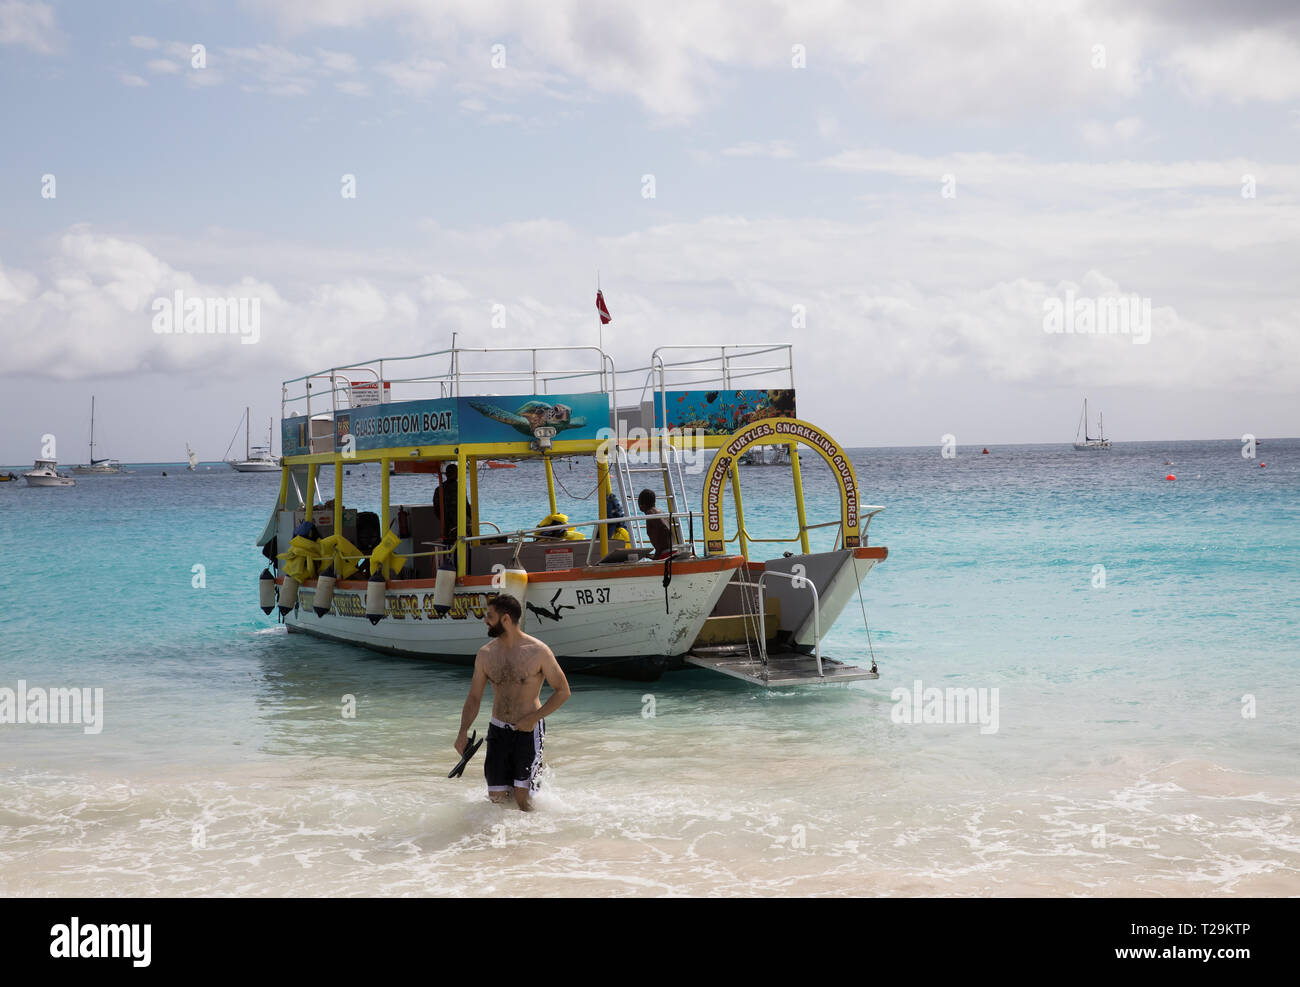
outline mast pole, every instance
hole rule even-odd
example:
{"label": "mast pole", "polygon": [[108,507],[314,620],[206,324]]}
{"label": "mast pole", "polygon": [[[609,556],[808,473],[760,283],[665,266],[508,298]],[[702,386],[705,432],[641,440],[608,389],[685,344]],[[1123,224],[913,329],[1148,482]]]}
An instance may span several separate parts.
{"label": "mast pole", "polygon": [[[246,453],[245,462],[251,458],[250,441],[250,409],[247,405],[245,418],[246,424]],[[308,428],[310,433],[310,421],[309,419]]]}
{"label": "mast pole", "polygon": [[92,394],[92,410],[90,436],[90,458],[89,463],[93,466],[94,460],[94,406],[95,398]]}

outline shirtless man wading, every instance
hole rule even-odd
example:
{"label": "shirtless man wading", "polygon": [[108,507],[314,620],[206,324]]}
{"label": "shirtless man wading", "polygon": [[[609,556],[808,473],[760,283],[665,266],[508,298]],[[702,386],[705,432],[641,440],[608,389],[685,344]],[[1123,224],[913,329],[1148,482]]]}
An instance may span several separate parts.
{"label": "shirtless man wading", "polygon": [[[507,802],[512,790],[519,809],[530,812],[542,761],[545,717],[560,707],[572,695],[566,678],[548,645],[518,629],[522,608],[513,596],[499,595],[487,602],[485,620],[490,641],[477,652],[471,686],[463,711],[461,727],[453,747],[462,755],[468,742],[468,730],[476,718],[487,682],[493,685],[493,709],[486,740],[485,774],[490,798],[493,802]],[[544,705],[539,702],[543,679],[554,691]]]}

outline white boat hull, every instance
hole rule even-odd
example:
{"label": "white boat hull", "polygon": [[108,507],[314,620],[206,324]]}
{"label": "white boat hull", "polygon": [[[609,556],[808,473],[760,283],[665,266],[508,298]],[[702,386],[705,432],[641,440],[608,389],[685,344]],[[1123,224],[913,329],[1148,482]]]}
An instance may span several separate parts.
{"label": "white boat hull", "polygon": [[70,487],[75,485],[75,480],[67,477],[51,476],[45,476],[30,474],[25,475],[28,486],[35,487]]}
{"label": "white boat hull", "polygon": [[231,469],[241,472],[280,472],[281,468],[280,463],[273,461],[249,461],[245,462],[230,462]]}
{"label": "white boat hull", "polygon": [[[665,594],[662,563],[595,567],[564,572],[530,574],[522,629],[547,643],[567,671],[582,671],[644,679],[656,678],[664,669],[680,666],[741,559],[733,558],[676,562]],[[315,580],[299,588],[299,606],[283,618],[288,630],[347,642],[391,654],[469,664],[487,639],[482,612],[494,590],[488,577],[472,577],[456,589],[454,607],[443,616],[434,607],[434,580],[391,582],[386,597],[388,615],[373,626],[365,615],[365,582],[351,581],[338,583],[330,611],[318,618],[313,611]]]}

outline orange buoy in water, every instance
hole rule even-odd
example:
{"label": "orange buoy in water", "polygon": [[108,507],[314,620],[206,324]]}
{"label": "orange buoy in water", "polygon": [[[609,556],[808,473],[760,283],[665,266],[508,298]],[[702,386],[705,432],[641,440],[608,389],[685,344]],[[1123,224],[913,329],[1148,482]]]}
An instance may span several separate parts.
{"label": "orange buoy in water", "polygon": [[983,448],[982,453],[982,454],[986,455],[989,454],[989,450],[987,448]]}
{"label": "orange buoy in water", "polygon": [[1259,465],[1260,468],[1262,468],[1266,467],[1266,463],[1262,462]]}
{"label": "orange buoy in water", "polygon": [[1176,478],[1174,474],[1171,473],[1166,475],[1165,479],[1168,481],[1174,481]]}

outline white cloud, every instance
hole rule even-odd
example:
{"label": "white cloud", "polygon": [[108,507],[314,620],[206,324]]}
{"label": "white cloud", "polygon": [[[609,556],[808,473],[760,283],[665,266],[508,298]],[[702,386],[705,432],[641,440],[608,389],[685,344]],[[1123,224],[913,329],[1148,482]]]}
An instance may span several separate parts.
{"label": "white cloud", "polygon": [[[797,342],[801,377],[814,401],[850,400],[858,359],[868,359],[873,374],[934,387],[971,379],[1047,388],[1097,383],[1160,392],[1214,385],[1289,394],[1300,355],[1300,304],[1284,290],[1290,259],[1300,251],[1300,209],[1293,204],[1269,216],[1238,203],[1157,204],[1099,215],[1092,209],[1049,215],[1003,202],[957,212],[901,207],[868,223],[715,217],[604,237],[551,220],[509,223],[468,231],[431,226],[424,249],[357,252],[220,235],[179,239],[163,249],[79,228],[61,237],[39,274],[0,267],[0,337],[13,373],[74,377],[164,369],[238,375],[251,350],[286,376],[365,356],[438,349],[453,330],[481,335],[488,331],[492,303],[505,305],[508,326],[498,343],[585,341],[591,328],[591,257],[599,257],[619,331],[607,340],[624,368],[645,361],[647,346],[744,340]],[[149,331],[151,301],[179,288],[192,295],[230,296],[254,291],[263,301],[263,343],[245,348],[228,340],[159,338]],[[1131,294],[1151,299],[1152,341],[1135,346],[1127,336],[1052,336],[1043,331],[1044,301],[1069,292],[1092,298]],[[791,305],[805,305],[809,327],[791,331]]]}
{"label": "white cloud", "polygon": [[[1139,12],[1102,8],[1076,0],[1027,5],[1019,0],[994,0],[976,5],[959,0],[940,0],[922,5],[867,5],[848,0],[828,0],[815,4],[789,0],[739,4],[725,0],[663,0],[655,4],[591,5],[580,0],[559,0],[543,5],[486,5],[477,0],[279,0],[268,7],[290,31],[391,22],[419,38],[433,58],[457,63],[459,74],[481,85],[522,85],[557,95],[576,83],[590,94],[633,94],[653,115],[681,120],[714,103],[741,71],[760,70],[795,81],[790,62],[792,42],[806,45],[809,71],[835,72],[870,104],[914,117],[980,117],[1132,97],[1150,74],[1144,62],[1151,41],[1162,37]],[[506,43],[509,69],[488,69],[488,42]],[[1093,45],[1104,42],[1108,51],[1105,71],[1091,67]]]}
{"label": "white cloud", "polygon": [[795,150],[789,142],[781,140],[771,140],[769,141],[747,141],[721,150],[723,156],[735,157],[793,158],[797,156]]}
{"label": "white cloud", "polygon": [[332,51],[318,48],[316,54],[323,69],[329,72],[348,74],[355,74],[358,70],[357,58],[349,53]]}
{"label": "white cloud", "polygon": [[[263,43],[249,47],[219,48],[208,52],[207,67],[182,73],[185,84],[193,86],[216,86],[234,80],[243,91],[295,97],[304,96],[316,90],[323,80],[333,80],[333,89],[348,95],[363,96],[371,94],[370,86],[356,77],[361,70],[354,54],[317,48],[313,56],[275,45]],[[158,49],[169,57],[150,60],[146,66],[152,73],[175,75],[191,65],[192,47],[189,42],[165,41],[135,36],[130,40],[134,47]]]}
{"label": "white cloud", "polygon": [[148,85],[148,81],[137,75],[127,73],[120,76],[120,80],[123,85],[130,87],[144,87]]}
{"label": "white cloud", "polygon": [[[1283,26],[1267,31],[1251,28],[1248,17],[1180,17],[1176,5],[1153,9],[1067,0],[1028,4],[1020,0],[935,0],[923,5],[866,5],[850,0],[772,0],[743,4],[722,0],[664,0],[652,5],[626,3],[593,8],[582,0],[559,0],[543,5],[496,5],[474,0],[271,0],[259,6],[291,31],[390,25],[412,40],[414,53],[370,66],[404,92],[422,96],[449,82],[467,98],[538,96],[564,102],[630,94],[662,121],[682,121],[720,102],[755,71],[768,81],[800,85],[804,72],[828,75],[867,110],[914,120],[990,121],[1078,110],[1109,115],[1167,72],[1200,96],[1275,101],[1300,95],[1300,39]],[[316,48],[314,58],[265,44],[224,53],[257,81],[242,79],[244,89],[302,96],[321,78],[356,75],[362,70],[355,53]],[[836,116],[818,111],[817,131],[827,139],[840,133]],[[790,68],[792,41],[806,45],[808,69]],[[1083,137],[1096,145],[1106,138],[1099,124],[1086,124]],[[492,68],[492,44],[506,45],[506,67]],[[131,43],[158,43],[135,35]],[[360,88],[335,87],[356,96]]]}
{"label": "white cloud", "polygon": [[58,46],[58,32],[55,22],[54,10],[49,4],[19,0],[0,0],[0,45],[20,45],[42,54],[51,54]]}
{"label": "white cloud", "polygon": [[[840,171],[884,174],[939,184],[941,175],[954,174],[959,184],[1006,186],[1028,192],[1031,188],[1049,186],[1054,189],[1070,186],[1082,189],[1115,191],[1155,189],[1239,188],[1242,174],[1268,175],[1274,184],[1300,188],[1300,165],[1269,163],[1240,158],[1167,162],[1123,160],[1109,162],[1047,161],[1019,153],[961,152],[939,156],[927,156],[876,148],[844,151],[818,162],[821,166]],[[1122,131],[1136,133],[1135,124],[1126,124]]]}
{"label": "white cloud", "polygon": [[220,49],[220,64],[233,78],[241,80],[241,86],[245,91],[270,93],[274,95],[293,96],[305,95],[314,89],[316,82],[315,75],[318,67],[312,58],[275,45],[259,44],[252,47]]}
{"label": "white cloud", "polygon": [[1089,120],[1080,126],[1080,133],[1086,143],[1095,148],[1105,148],[1117,144],[1130,142],[1142,132],[1142,121],[1136,117],[1127,117],[1110,124]]}
{"label": "white cloud", "polygon": [[158,48],[159,44],[158,39],[148,36],[134,35],[129,38],[130,45],[136,48],[147,50],[152,50]]}
{"label": "white cloud", "polygon": [[[46,277],[0,267],[0,342],[14,349],[16,358],[7,362],[6,372],[69,379],[149,372],[198,372],[215,375],[237,374],[253,360],[270,360],[291,369],[314,365],[322,351],[348,351],[362,334],[368,341],[394,347],[414,330],[419,309],[402,290],[382,290],[365,278],[353,276],[316,284],[289,302],[273,284],[244,275],[225,281],[204,279],[168,263],[137,242],[76,228],[59,239]],[[254,347],[227,335],[161,335],[152,330],[155,299],[171,299],[178,289],[188,298],[243,297],[260,299],[262,340]],[[295,355],[309,335],[315,341],[312,352]]]}
{"label": "white cloud", "polygon": [[1222,95],[1236,102],[1256,101],[1277,102],[1300,98],[1300,41],[1282,34],[1264,30],[1250,30],[1179,47],[1165,61],[1199,97]]}
{"label": "white cloud", "polygon": [[38,283],[37,279],[30,275],[20,271],[13,271],[7,272],[0,267],[0,304],[9,304],[14,305],[24,303],[28,300]]}
{"label": "white cloud", "polygon": [[382,62],[375,66],[375,70],[389,79],[399,88],[418,94],[424,94],[435,88],[448,69],[444,62],[424,57],[413,57],[400,62]]}
{"label": "white cloud", "polygon": [[470,297],[469,291],[462,285],[439,274],[427,275],[421,279],[420,297],[426,301],[443,302],[457,302],[462,301]]}

